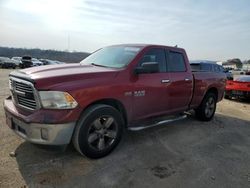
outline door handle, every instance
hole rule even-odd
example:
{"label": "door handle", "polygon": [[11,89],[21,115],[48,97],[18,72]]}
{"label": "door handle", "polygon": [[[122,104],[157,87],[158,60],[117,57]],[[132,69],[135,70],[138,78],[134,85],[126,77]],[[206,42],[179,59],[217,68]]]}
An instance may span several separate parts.
{"label": "door handle", "polygon": [[183,80],[188,81],[191,79],[186,78]]}
{"label": "door handle", "polygon": [[168,79],[165,79],[161,80],[161,83],[170,83],[170,80]]}

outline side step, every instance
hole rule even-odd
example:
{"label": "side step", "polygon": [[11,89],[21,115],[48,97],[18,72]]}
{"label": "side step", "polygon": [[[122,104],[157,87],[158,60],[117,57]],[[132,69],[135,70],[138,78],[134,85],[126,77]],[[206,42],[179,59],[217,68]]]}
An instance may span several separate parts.
{"label": "side step", "polygon": [[153,127],[169,123],[181,120],[187,118],[187,115],[185,114],[183,115],[177,116],[173,118],[169,119],[162,120],[158,121],[156,121],[153,123],[149,125],[139,126],[128,127],[128,130],[135,131],[137,131]]}

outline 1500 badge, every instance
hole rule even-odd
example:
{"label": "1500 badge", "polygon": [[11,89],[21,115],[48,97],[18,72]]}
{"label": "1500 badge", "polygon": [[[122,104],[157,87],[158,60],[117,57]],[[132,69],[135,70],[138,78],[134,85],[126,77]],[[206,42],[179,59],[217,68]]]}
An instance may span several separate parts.
{"label": "1500 badge", "polygon": [[145,96],[145,90],[140,90],[142,91],[127,92],[124,93],[125,96],[131,96],[140,97]]}
{"label": "1500 badge", "polygon": [[143,91],[134,91],[134,96],[137,97],[145,96],[145,90],[141,90]]}

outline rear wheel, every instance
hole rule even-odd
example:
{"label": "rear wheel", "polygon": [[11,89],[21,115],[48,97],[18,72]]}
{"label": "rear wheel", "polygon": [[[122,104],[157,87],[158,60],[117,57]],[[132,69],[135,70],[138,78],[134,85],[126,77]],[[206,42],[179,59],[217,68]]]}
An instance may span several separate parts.
{"label": "rear wheel", "polygon": [[207,93],[199,107],[195,110],[197,118],[203,121],[209,121],[213,118],[216,108],[216,106],[217,98],[215,94],[210,92],[211,93]]}
{"label": "rear wheel", "polygon": [[116,147],[119,142],[121,138],[124,125],[124,122],[120,113],[114,108],[110,106],[106,105],[99,104],[89,107],[83,114],[78,123],[75,131],[73,137],[73,142],[74,146],[79,153],[88,157],[93,158],[99,158],[103,157],[107,155]]}

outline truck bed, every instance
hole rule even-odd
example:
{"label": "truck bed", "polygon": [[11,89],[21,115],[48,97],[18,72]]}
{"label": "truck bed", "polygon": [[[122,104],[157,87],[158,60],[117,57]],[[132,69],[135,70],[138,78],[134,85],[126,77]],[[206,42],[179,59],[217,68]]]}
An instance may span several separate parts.
{"label": "truck bed", "polygon": [[201,71],[192,71],[193,79],[193,96],[190,104],[190,108],[194,108],[198,107],[202,100],[205,94],[209,89],[213,89],[217,88],[218,96],[218,101],[222,100],[224,93],[224,86],[226,81],[226,77],[225,74],[213,72]]}

